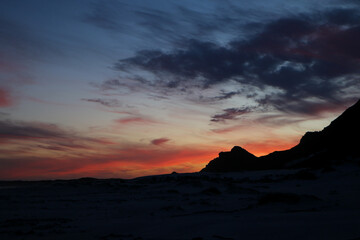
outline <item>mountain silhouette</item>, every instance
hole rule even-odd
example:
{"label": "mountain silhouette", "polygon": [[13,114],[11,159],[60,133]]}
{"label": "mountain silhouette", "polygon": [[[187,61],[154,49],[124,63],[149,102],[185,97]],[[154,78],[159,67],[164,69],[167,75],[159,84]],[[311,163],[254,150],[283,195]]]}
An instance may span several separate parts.
{"label": "mountain silhouette", "polygon": [[229,152],[221,152],[218,157],[208,163],[206,167],[200,171],[205,172],[230,172],[246,170],[260,170],[273,169],[296,168],[326,168],[333,164],[349,161],[360,158],[360,100],[348,109],[321,131],[307,132],[301,139],[299,144],[288,150],[280,151],[276,151],[265,156],[257,157],[240,147],[236,146]]}

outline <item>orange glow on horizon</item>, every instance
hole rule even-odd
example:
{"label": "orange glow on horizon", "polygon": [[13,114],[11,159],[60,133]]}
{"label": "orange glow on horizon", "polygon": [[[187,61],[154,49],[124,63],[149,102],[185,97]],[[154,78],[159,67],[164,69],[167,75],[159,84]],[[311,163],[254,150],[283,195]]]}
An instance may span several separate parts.
{"label": "orange glow on horizon", "polygon": [[201,149],[191,148],[166,150],[148,149],[137,149],[125,149],[106,154],[98,154],[95,156],[71,157],[53,157],[31,158],[13,159],[13,161],[19,163],[6,169],[0,169],[0,174],[3,180],[19,179],[26,180],[57,179],[67,179],[84,177],[109,178],[131,178],[155,174],[167,174],[174,171],[181,172],[195,172],[200,170],[211,160],[217,156],[217,152]]}
{"label": "orange glow on horizon", "polygon": [[[109,178],[133,178],[147,175],[168,174],[174,171],[179,172],[196,172],[205,167],[207,163],[217,157],[219,152],[224,151],[230,151],[233,146],[226,147],[216,146],[178,146],[170,144],[168,145],[164,144],[165,140],[161,138],[161,144],[155,145],[156,144],[118,148],[115,142],[107,139],[99,139],[95,142],[91,140],[85,148],[70,148],[74,151],[61,152],[65,154],[59,154],[50,148],[46,149],[37,147],[28,152],[19,153],[15,151],[7,153],[9,159],[7,168],[0,169],[0,176],[4,179],[22,179],[26,180],[47,179],[67,179],[84,177]],[[297,144],[297,140],[287,142],[283,140],[271,140],[264,142],[250,142],[240,146],[256,156],[261,156],[276,151],[289,149]],[[40,149],[43,154],[38,153],[38,157],[32,157],[31,152],[36,153]],[[36,139],[31,139],[35,141],[28,146],[38,144]],[[23,142],[20,139],[10,139],[15,141]],[[8,147],[12,146],[5,143]]]}
{"label": "orange glow on horizon", "polygon": [[255,142],[246,144],[242,147],[251,153],[258,157],[266,155],[275,151],[280,151],[287,150],[295,146],[298,142],[294,141],[290,142],[281,141],[277,140],[276,141],[257,143]]}

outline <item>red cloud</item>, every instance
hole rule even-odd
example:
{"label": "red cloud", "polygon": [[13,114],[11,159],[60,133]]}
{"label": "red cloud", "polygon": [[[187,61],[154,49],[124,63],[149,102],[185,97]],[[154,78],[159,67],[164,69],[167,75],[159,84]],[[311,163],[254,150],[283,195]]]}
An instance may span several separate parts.
{"label": "red cloud", "polygon": [[13,103],[10,96],[9,92],[2,88],[0,88],[0,107],[7,107],[12,105]]}
{"label": "red cloud", "polygon": [[155,139],[151,141],[151,144],[156,145],[161,145],[171,140],[167,138],[158,138],[160,139]]}
{"label": "red cloud", "polygon": [[156,121],[149,119],[141,117],[128,117],[126,118],[118,119],[114,120],[118,123],[123,124],[142,123],[147,124],[151,124],[156,123]]}

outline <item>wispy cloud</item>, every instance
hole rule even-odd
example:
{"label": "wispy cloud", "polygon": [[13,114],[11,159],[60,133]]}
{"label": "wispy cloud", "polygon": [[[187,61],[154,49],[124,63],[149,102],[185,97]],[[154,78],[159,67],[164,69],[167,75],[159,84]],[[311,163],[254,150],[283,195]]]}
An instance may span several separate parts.
{"label": "wispy cloud", "polygon": [[223,110],[223,113],[212,116],[211,121],[214,122],[221,122],[227,120],[233,120],[238,118],[238,116],[249,113],[252,111],[252,108],[248,107],[243,107],[245,108],[228,108]]}
{"label": "wispy cloud", "polygon": [[50,138],[55,139],[68,138],[69,134],[64,131],[54,124],[36,123],[20,122],[8,121],[0,121],[0,138],[15,139],[40,138],[48,139]]}
{"label": "wispy cloud", "polygon": [[117,119],[114,121],[117,123],[126,125],[129,124],[153,124],[160,123],[152,119],[144,117],[136,116],[131,116],[129,117],[128,117]]}
{"label": "wispy cloud", "polygon": [[122,105],[119,100],[115,99],[111,99],[97,98],[85,98],[81,99],[81,100],[89,102],[97,103],[104,106],[109,107],[118,107],[122,106]]}
{"label": "wispy cloud", "polygon": [[[213,1],[211,7],[207,1],[197,1],[198,6],[194,8],[188,5],[187,3],[183,4],[176,1],[154,2],[150,5],[141,3],[135,5],[129,2],[115,1],[114,0],[97,2],[91,6],[91,11],[83,17],[83,21],[113,34],[120,34],[125,33],[136,39],[147,39],[145,45],[151,48],[162,43],[167,43],[166,45],[182,46],[184,40],[189,38],[218,40],[218,33],[234,34],[243,24],[248,22],[247,18],[252,17],[257,14],[248,12],[230,1]],[[264,16],[264,14],[259,13],[258,17]]]}
{"label": "wispy cloud", "polygon": [[242,125],[233,125],[235,126],[226,127],[211,129],[210,131],[217,134],[225,134],[229,133],[234,132],[243,128],[245,127]]}
{"label": "wispy cloud", "polygon": [[163,144],[171,140],[167,138],[159,138],[157,139],[153,139],[151,142],[151,144],[156,145],[158,146]]}
{"label": "wispy cloud", "polygon": [[55,124],[43,123],[39,122],[35,122],[15,121],[5,120],[0,122],[0,139],[3,143],[20,144],[26,142],[33,143],[37,143],[34,148],[39,147],[56,150],[83,149],[87,149],[91,148],[95,144],[112,144],[112,142],[105,139],[88,137],[70,130],[67,130],[58,126]]}

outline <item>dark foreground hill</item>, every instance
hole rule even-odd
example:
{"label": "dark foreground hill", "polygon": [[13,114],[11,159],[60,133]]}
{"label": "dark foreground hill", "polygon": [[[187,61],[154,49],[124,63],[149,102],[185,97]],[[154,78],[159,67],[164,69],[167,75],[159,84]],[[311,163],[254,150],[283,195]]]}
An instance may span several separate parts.
{"label": "dark foreground hill", "polygon": [[298,168],[325,168],[335,163],[350,161],[360,158],[360,100],[349,108],[329,125],[321,131],[311,132],[307,132],[301,139],[299,144],[289,150],[281,151],[277,151],[261,157],[257,157],[240,147],[236,146],[229,152],[223,152],[219,153],[219,157],[211,161],[205,168],[200,171],[205,172],[230,172],[246,170],[260,170],[275,169]]}

